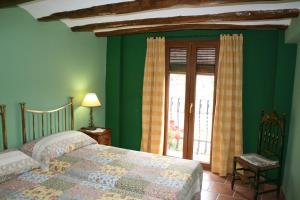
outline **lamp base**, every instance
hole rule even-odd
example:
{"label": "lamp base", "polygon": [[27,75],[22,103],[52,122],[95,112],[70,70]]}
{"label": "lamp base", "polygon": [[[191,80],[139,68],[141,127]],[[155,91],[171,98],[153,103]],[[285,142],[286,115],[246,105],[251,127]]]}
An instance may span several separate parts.
{"label": "lamp base", "polygon": [[90,130],[96,130],[98,128],[94,127],[85,127],[85,129]]}
{"label": "lamp base", "polygon": [[96,128],[93,122],[93,107],[90,107],[90,118],[88,128],[90,130],[95,130]]}

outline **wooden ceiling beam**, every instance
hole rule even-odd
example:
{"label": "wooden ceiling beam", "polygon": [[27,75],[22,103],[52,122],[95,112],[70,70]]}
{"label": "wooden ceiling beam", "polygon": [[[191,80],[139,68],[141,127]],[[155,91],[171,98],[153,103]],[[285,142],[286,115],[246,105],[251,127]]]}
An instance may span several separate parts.
{"label": "wooden ceiling beam", "polygon": [[169,24],[167,25],[178,24],[185,24],[192,23],[209,22],[236,21],[262,20],[292,18],[296,17],[300,14],[298,9],[283,9],[281,10],[255,11],[249,11],[235,12],[215,14],[204,15],[192,16],[181,16],[165,18],[156,18],[133,20],[125,21],[121,21],[102,23],[92,24],[81,26],[76,26],[71,28],[73,32],[86,31],[92,31],[101,29],[114,28],[133,26],[158,25]]}
{"label": "wooden ceiling beam", "polygon": [[289,26],[285,25],[274,25],[270,24],[260,25],[244,25],[224,24],[180,24],[176,25],[172,25],[156,26],[152,27],[134,28],[122,29],[111,31],[97,32],[94,34],[98,37],[102,37],[120,35],[134,34],[150,32],[174,31],[178,30],[207,29],[214,30],[218,30],[222,29],[227,30],[233,29],[238,30],[261,29],[261,30],[276,29],[285,29]]}
{"label": "wooden ceiling beam", "polygon": [[60,12],[47,16],[37,19],[43,21],[49,21],[67,18],[73,19],[78,18],[82,18],[100,16],[106,15],[121,14],[131,13],[151,10],[167,8],[173,7],[184,6],[214,6],[227,4],[257,2],[268,2],[272,1],[275,2],[279,2],[283,0],[136,0],[129,2],[122,2],[113,4],[109,4],[96,6],[89,8],[80,9],[71,11]]}
{"label": "wooden ceiling beam", "polygon": [[33,0],[0,0],[0,8],[12,7],[22,3],[24,3],[32,1]]}

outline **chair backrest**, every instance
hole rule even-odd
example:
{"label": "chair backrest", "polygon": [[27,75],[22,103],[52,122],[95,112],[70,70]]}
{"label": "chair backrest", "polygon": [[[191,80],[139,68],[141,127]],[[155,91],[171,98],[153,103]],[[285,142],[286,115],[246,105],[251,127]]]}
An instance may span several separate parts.
{"label": "chair backrest", "polygon": [[285,130],[285,115],[280,115],[275,112],[271,112],[267,113],[262,112],[260,124],[260,133],[259,137],[258,154],[263,155],[263,156],[273,160],[277,160],[281,163],[282,163],[282,159]]}

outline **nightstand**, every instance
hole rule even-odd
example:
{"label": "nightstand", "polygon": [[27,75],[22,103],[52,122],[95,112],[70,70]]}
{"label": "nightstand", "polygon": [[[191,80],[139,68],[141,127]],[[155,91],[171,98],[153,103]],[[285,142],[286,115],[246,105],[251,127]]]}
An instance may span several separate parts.
{"label": "nightstand", "polygon": [[104,130],[103,132],[99,131],[89,130],[85,128],[80,128],[82,129],[78,130],[86,134],[97,141],[99,143],[97,144],[107,145],[111,145],[111,129],[107,128],[100,128]]}

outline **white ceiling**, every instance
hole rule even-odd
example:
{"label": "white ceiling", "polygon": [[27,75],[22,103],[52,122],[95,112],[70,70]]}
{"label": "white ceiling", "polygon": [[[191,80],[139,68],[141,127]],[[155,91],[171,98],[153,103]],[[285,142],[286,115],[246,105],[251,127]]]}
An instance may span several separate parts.
{"label": "white ceiling", "polygon": [[28,11],[34,18],[38,18],[52,14],[57,12],[68,11],[91,7],[101,5],[116,3],[122,2],[126,2],[135,1],[133,0],[37,0],[33,1],[30,1],[30,2],[19,5],[21,7]]}
{"label": "white ceiling", "polygon": [[[163,17],[186,16],[213,14],[244,11],[266,10],[289,9],[300,9],[300,1],[294,1],[296,2],[277,3],[279,2],[259,3],[250,3],[239,5],[214,6],[198,7],[176,7],[165,9],[126,14],[101,16],[87,18],[73,19],[62,19],[61,21],[65,23],[69,27],[98,23],[120,21],[139,19]],[[57,12],[74,10],[91,7],[99,5],[109,4],[121,2],[134,1],[132,0],[36,0],[24,4],[18,5],[30,13],[34,18],[38,18],[50,15]],[[291,20],[289,18],[284,20],[274,20],[229,22],[215,22],[215,24],[219,23],[224,24],[249,25],[261,25],[266,24],[270,25],[274,24],[279,25],[289,25]],[[95,32],[109,31],[119,29],[125,29],[129,27],[123,27],[125,28],[107,29],[96,30]],[[148,26],[138,26],[141,27],[150,27]],[[202,25],[206,23],[198,23]]]}

